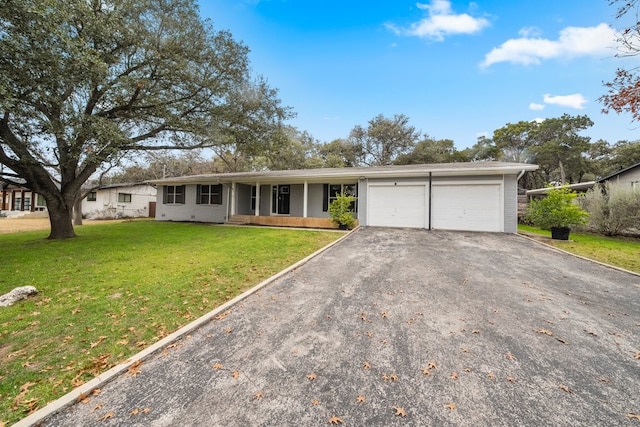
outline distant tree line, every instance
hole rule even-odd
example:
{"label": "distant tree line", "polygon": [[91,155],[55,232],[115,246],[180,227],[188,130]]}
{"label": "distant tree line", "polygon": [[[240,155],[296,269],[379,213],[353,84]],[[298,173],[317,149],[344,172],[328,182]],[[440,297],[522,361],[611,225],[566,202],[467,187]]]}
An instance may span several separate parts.
{"label": "distant tree line", "polygon": [[551,182],[562,183],[574,183],[593,180],[640,162],[640,141],[619,141],[613,144],[603,140],[593,141],[580,133],[594,124],[586,115],[576,116],[565,115],[540,121],[509,123],[493,132],[491,137],[481,136],[473,146],[459,150],[451,139],[434,139],[412,127],[407,116],[400,114],[390,118],[379,115],[370,120],[366,126],[355,125],[348,137],[322,143],[306,132],[287,125],[271,135],[273,140],[266,144],[238,145],[235,141],[217,146],[206,157],[203,151],[191,151],[180,154],[170,151],[151,152],[106,178],[111,182],[132,182],[191,174],[300,169],[486,161],[506,161],[538,164],[541,169],[522,178],[521,185],[528,189],[541,187]]}

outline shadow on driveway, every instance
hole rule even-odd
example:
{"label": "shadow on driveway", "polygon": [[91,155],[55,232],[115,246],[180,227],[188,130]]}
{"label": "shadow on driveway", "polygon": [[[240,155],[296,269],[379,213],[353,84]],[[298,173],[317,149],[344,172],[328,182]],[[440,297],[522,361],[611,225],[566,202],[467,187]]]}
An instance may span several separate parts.
{"label": "shadow on driveway", "polygon": [[640,278],[558,252],[515,235],[372,228],[362,228],[312,260],[240,302],[210,322],[143,361],[134,371],[116,377],[85,403],[77,403],[44,420],[42,425],[213,426],[326,425],[341,420],[344,425],[438,425],[555,425],[639,425],[633,414],[640,414]]}

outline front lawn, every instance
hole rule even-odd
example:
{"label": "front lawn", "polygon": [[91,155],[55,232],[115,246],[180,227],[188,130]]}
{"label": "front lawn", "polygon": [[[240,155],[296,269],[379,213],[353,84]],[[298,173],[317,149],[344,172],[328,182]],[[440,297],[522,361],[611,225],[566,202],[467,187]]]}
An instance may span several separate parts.
{"label": "front lawn", "polygon": [[635,272],[640,273],[640,238],[616,237],[608,237],[595,234],[570,232],[569,241],[552,240],[550,231],[542,230],[534,227],[523,225],[519,225],[519,231],[525,234],[530,233],[543,236],[548,237],[545,242],[566,251],[608,264],[616,266]]}
{"label": "front lawn", "polygon": [[77,227],[78,238],[61,241],[46,241],[47,231],[0,235],[0,295],[18,286],[33,285],[40,291],[37,296],[0,310],[0,425],[14,422],[119,363],[165,336],[341,236],[334,232],[219,226],[197,224],[144,221]]}

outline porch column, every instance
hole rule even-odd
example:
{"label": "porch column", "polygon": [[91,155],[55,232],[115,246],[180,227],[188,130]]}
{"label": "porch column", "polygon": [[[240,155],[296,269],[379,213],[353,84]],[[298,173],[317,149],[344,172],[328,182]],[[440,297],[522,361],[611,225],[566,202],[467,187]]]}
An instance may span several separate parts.
{"label": "porch column", "polygon": [[308,183],[305,179],[303,187],[303,216],[305,219],[308,215]]}
{"label": "porch column", "polygon": [[25,190],[21,190],[21,198],[20,211],[24,211],[25,199]]}
{"label": "porch column", "polygon": [[256,189],[255,208],[255,216],[259,216],[260,214],[260,185],[259,181],[257,182],[256,183]]}
{"label": "porch column", "polygon": [[2,203],[0,206],[0,210],[8,210],[6,202],[7,200],[7,194],[6,190],[2,190]]}
{"label": "porch column", "polygon": [[236,214],[236,183],[232,181],[230,192],[231,190],[230,215],[233,216]]}
{"label": "porch column", "polygon": [[33,212],[35,211],[35,202],[37,199],[37,193],[36,193],[32,191],[31,194],[31,198],[30,211]]}

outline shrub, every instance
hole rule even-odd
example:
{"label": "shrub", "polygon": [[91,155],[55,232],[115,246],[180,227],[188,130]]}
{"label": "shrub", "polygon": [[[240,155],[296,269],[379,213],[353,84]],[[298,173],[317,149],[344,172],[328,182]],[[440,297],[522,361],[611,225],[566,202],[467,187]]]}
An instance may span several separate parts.
{"label": "shrub", "polygon": [[541,199],[533,200],[528,206],[525,218],[535,226],[546,230],[556,227],[562,228],[565,227],[569,228],[573,226],[585,224],[589,214],[573,201],[578,194],[566,187],[550,188],[546,196]]}
{"label": "shrub", "polygon": [[354,227],[356,221],[354,217],[354,213],[352,206],[356,199],[356,196],[348,195],[343,192],[336,195],[336,199],[329,204],[329,212],[332,222],[338,226],[341,226],[350,229]]}
{"label": "shrub", "polygon": [[640,229],[640,190],[635,189],[631,186],[608,182],[603,185],[597,185],[588,191],[582,201],[583,206],[590,214],[588,225],[591,229],[599,233],[609,236],[618,235],[625,231],[630,231],[634,229]]}

